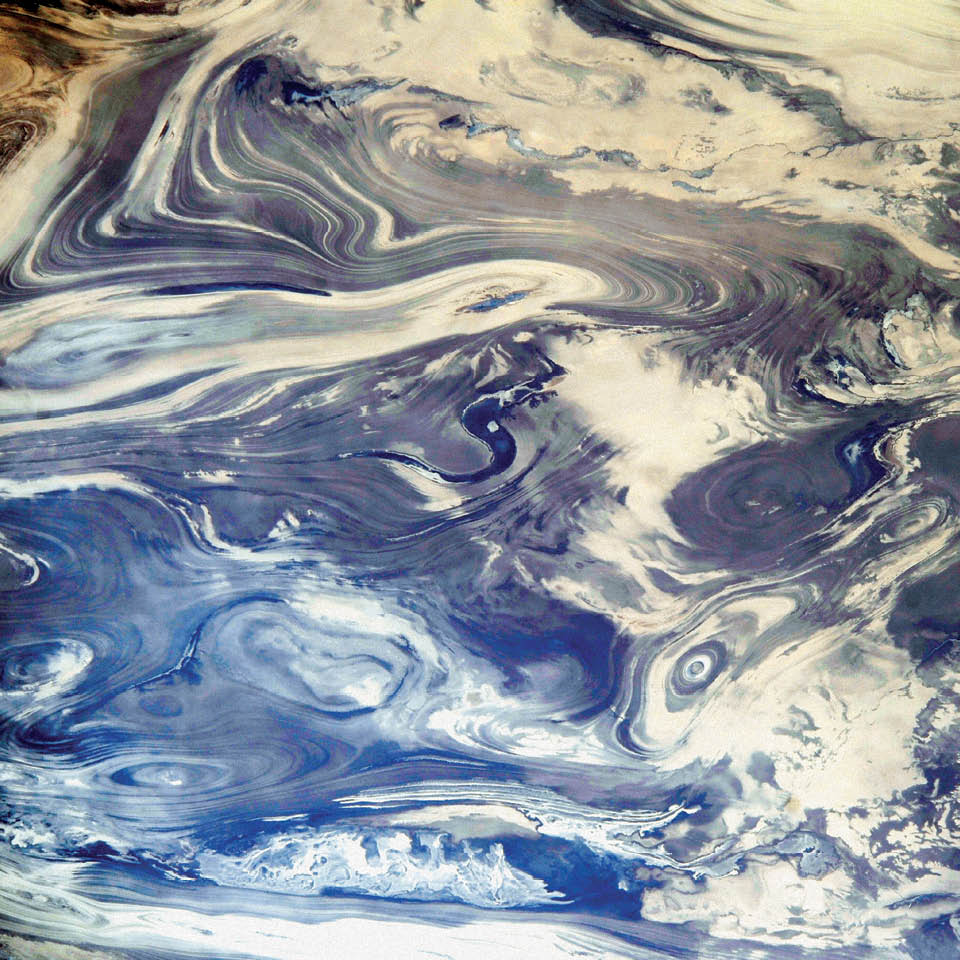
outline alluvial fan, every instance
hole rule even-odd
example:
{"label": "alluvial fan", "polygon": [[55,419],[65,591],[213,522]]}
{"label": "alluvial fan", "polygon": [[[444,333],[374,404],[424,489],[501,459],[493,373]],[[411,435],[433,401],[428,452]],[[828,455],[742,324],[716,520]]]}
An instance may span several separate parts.
{"label": "alluvial fan", "polygon": [[654,960],[658,958],[946,960],[960,955],[960,12],[955,0],[829,2],[597,0],[0,0],[0,774],[0,957],[336,960]]}

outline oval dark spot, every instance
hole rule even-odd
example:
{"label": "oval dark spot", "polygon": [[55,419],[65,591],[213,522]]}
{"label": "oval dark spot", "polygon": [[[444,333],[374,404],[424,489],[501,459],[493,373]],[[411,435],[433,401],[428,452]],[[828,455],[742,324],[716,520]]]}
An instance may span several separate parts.
{"label": "oval dark spot", "polygon": [[678,661],[674,668],[671,678],[671,684],[675,692],[682,696],[689,696],[707,687],[727,664],[727,652],[723,644],[718,641],[707,641],[688,650]]}

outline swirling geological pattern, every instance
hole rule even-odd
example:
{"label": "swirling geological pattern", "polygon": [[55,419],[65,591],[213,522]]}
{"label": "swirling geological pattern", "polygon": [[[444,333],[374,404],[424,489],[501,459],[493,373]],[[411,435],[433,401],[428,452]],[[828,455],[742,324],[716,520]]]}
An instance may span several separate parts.
{"label": "swirling geological pattern", "polygon": [[341,960],[952,958],[960,955],[960,11],[957,1],[764,0],[24,0],[0,4],[0,957]]}

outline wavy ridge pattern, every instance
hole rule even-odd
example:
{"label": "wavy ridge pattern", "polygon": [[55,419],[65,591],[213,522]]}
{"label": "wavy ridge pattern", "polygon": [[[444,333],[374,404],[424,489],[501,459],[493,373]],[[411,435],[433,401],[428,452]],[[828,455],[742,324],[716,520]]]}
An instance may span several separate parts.
{"label": "wavy ridge pattern", "polygon": [[[497,5],[434,0],[363,7],[282,0],[1,5],[0,7],[11,28],[0,45],[0,190],[17,222],[3,241],[0,296],[0,944],[11,957],[316,957],[484,957],[948,958],[960,941],[958,628],[960,294],[956,221],[955,8],[925,3],[899,46],[857,10],[823,31],[824,8],[622,2]],[[913,104],[909,132],[890,127],[901,104]]]}

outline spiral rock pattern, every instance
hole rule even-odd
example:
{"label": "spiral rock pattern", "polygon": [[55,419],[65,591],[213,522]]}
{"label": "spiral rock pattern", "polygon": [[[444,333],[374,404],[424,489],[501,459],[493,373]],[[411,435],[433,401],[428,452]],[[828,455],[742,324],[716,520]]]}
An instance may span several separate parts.
{"label": "spiral rock pattern", "polygon": [[960,14],[953,3],[861,4],[674,3],[669,0],[376,0],[37,0],[0,4],[0,198],[8,219],[0,261],[0,954],[16,958],[630,958],[683,957],[944,960],[960,951],[960,465],[960,124]]}

